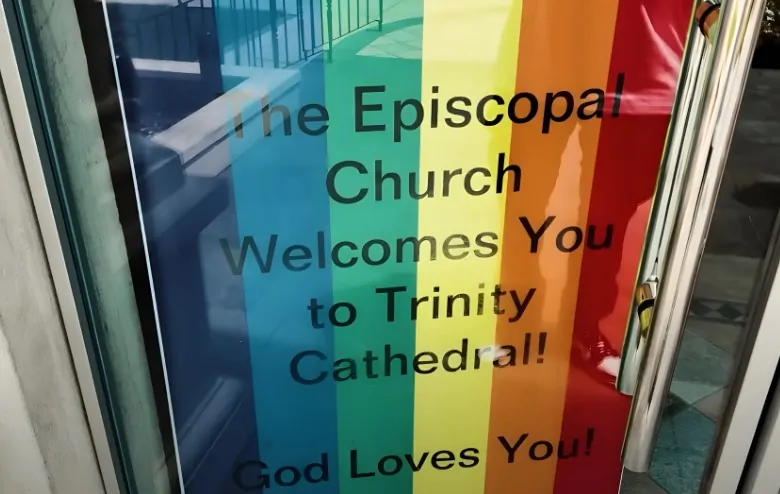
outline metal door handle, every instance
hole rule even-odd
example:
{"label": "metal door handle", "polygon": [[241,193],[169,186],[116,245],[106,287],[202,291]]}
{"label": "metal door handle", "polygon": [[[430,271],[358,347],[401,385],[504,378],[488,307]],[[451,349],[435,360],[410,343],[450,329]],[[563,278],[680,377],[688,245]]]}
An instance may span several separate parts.
{"label": "metal door handle", "polygon": [[653,275],[638,287],[635,294],[636,311],[638,319],[638,346],[645,347],[650,334],[659,281],[655,275]]}
{"label": "metal door handle", "polygon": [[640,286],[636,296],[654,300],[651,315],[644,314],[650,325],[644,336],[639,335],[638,341],[643,340],[644,349],[636,375],[636,387],[623,448],[623,463],[626,469],[637,472],[646,472],[649,468],[661,419],[666,403],[698,268],[716,199],[737,114],[764,10],[765,0],[728,0],[722,9],[720,34],[711,46],[711,62],[708,66],[709,74],[704,87],[689,86],[696,82],[700,65],[691,61],[688,56],[704,56],[704,43],[698,42],[700,49],[687,52],[681,91],[702,99],[703,105],[691,122],[686,122],[685,139],[696,144],[693,149],[680,155],[680,159],[686,166],[682,183],[679,206],[673,219],[671,234],[667,247],[658,253],[661,285],[654,284],[658,292],[655,298],[651,286]]}
{"label": "metal door handle", "polygon": [[654,271],[647,280],[639,285],[636,290],[634,303],[635,311],[634,315],[637,319],[635,323],[630,324],[625,340],[621,362],[621,366],[616,385],[618,390],[622,393],[632,395],[636,387],[639,371],[644,357],[651,328],[659,281]]}
{"label": "metal door handle", "polygon": [[636,292],[637,315],[639,320],[639,330],[640,340],[644,341],[648,338],[652,320],[653,312],[657,291],[658,281],[656,277],[648,280],[640,285]]}

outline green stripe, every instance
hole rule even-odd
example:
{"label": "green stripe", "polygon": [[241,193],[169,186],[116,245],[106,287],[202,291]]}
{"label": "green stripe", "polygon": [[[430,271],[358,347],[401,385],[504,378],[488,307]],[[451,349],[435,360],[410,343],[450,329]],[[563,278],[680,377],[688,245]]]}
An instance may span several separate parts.
{"label": "green stripe", "polygon": [[[421,99],[421,60],[414,47],[421,47],[421,20],[417,19],[384,24],[382,33],[374,24],[336,44],[332,53],[332,61],[325,66],[326,103],[331,116],[328,134],[328,155],[330,168],[344,159],[358,161],[368,168],[369,174],[361,176],[354,170],[343,171],[337,178],[337,189],[345,194],[353,194],[363,187],[370,188],[366,198],[355,204],[344,204],[331,200],[331,244],[347,240],[361,246],[373,239],[385,239],[391,247],[391,260],[379,266],[370,266],[361,260],[353,267],[333,269],[333,302],[350,302],[357,308],[357,321],[349,327],[335,328],[335,357],[355,359],[359,378],[338,384],[338,432],[341,494],[406,494],[412,492],[412,473],[407,464],[397,475],[353,478],[349,451],[357,449],[361,473],[377,473],[377,463],[383,456],[411,454],[413,450],[414,400],[414,372],[400,375],[398,362],[393,363],[393,376],[384,378],[384,346],[390,344],[394,352],[405,354],[410,364],[415,350],[415,327],[408,317],[408,299],[414,295],[417,265],[410,258],[411,249],[406,247],[404,263],[396,263],[396,239],[417,236],[418,201],[402,196],[401,200],[392,200],[391,185],[387,184],[385,190],[391,200],[375,202],[373,169],[376,160],[382,160],[384,170],[400,174],[406,191],[409,173],[417,171],[419,166],[419,132],[405,132],[401,143],[393,142],[392,121],[392,100]],[[380,85],[386,88],[385,93],[366,95],[367,102],[383,104],[383,111],[366,115],[367,124],[387,123],[388,127],[384,132],[355,132],[355,87]],[[407,315],[388,323],[385,300],[375,292],[376,287],[405,286],[408,291],[398,296],[405,303],[398,312]],[[366,350],[372,350],[380,359],[375,365],[378,378],[367,378],[364,359]],[[374,48],[399,58],[373,56]],[[378,258],[382,248],[376,246],[370,250]],[[344,248],[342,257],[345,261],[350,251]],[[367,46],[370,51],[359,54]]]}

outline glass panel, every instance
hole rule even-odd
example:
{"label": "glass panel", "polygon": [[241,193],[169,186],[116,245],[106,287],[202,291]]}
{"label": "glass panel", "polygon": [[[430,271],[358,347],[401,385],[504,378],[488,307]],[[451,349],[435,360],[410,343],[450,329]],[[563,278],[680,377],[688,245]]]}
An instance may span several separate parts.
{"label": "glass panel", "polygon": [[492,494],[522,485],[539,493],[618,492],[621,475],[620,452],[630,400],[614,387],[626,327],[694,2],[610,0],[595,5],[573,0],[202,0],[29,1],[16,6],[58,186],[56,193],[69,217],[68,240],[79,246],[77,264],[96,341],[126,489],[144,494],[186,487],[188,494],[237,493],[273,487],[309,494],[445,492]]}
{"label": "glass panel", "polygon": [[[152,342],[156,332],[143,250],[131,241],[139,225],[135,202],[117,95],[110,85],[114,79],[109,46],[105,42],[84,47],[81,38],[106,40],[101,2],[36,1],[16,7],[9,2],[5,9],[12,33],[29,42],[17,48],[29,50],[20,72],[28,75],[30,108],[39,112],[32,119],[41,125],[43,161],[52,167],[47,170],[58,187],[52,204],[59,206],[68,231],[62,234],[75,256],[71,279],[84,299],[82,303],[89,334],[85,339],[95,345],[88,350],[95,359],[96,376],[106,406],[104,411],[113,445],[117,450],[116,469],[121,484],[132,484],[135,492],[164,493],[171,491],[169,474],[175,472],[165,389],[152,383],[163,379],[158,350]],[[87,57],[105,60],[102,66],[88,66]],[[140,272],[143,282],[136,283]],[[169,473],[167,462],[174,468]]]}
{"label": "glass panel", "polygon": [[735,370],[748,334],[746,324],[751,311],[761,309],[750,302],[761,278],[760,268],[768,252],[780,202],[780,170],[776,170],[780,146],[777,136],[780,125],[780,102],[776,95],[780,81],[778,16],[780,5],[769,1],[740,110],[689,313],[683,342],[678,359],[671,391],[651,469],[648,475],[626,474],[622,492],[647,494],[664,493],[677,494],[697,492],[719,428]]}

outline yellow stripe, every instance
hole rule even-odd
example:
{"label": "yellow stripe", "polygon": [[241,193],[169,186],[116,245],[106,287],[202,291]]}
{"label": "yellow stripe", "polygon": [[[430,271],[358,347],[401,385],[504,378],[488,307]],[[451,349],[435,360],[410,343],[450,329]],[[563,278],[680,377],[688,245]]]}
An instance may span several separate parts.
{"label": "yellow stripe", "polygon": [[[495,194],[495,179],[478,178],[474,185],[491,184],[491,192],[477,197],[467,194],[462,187],[463,174],[453,178],[449,197],[442,197],[441,189],[445,170],[462,169],[464,174],[474,167],[485,167],[495,176],[498,152],[508,152],[511,135],[511,122],[505,117],[497,126],[487,128],[474,120],[465,128],[453,129],[440,122],[438,128],[432,128],[430,118],[421,126],[420,185],[426,184],[428,171],[436,174],[436,199],[421,199],[419,207],[419,236],[430,235],[438,240],[438,254],[435,260],[423,259],[418,266],[417,297],[433,295],[433,286],[440,287],[440,318],[433,319],[430,310],[422,311],[417,320],[416,352],[432,352],[441,358],[447,351],[460,347],[463,337],[469,340],[468,371],[446,372],[441,368],[430,374],[417,374],[415,382],[414,456],[446,450],[458,453],[467,448],[478,448],[480,461],[476,467],[463,468],[458,465],[446,470],[437,470],[428,463],[414,477],[414,492],[421,494],[439,493],[478,494],[484,491],[492,374],[491,360],[483,360],[481,370],[473,370],[474,349],[493,345],[496,322],[491,296],[485,295],[484,315],[476,315],[478,292],[490,293],[499,281],[501,253],[485,258],[474,256],[475,237],[484,232],[495,232],[500,238],[504,220],[505,194]],[[508,102],[514,91],[521,8],[520,0],[424,0],[422,96],[428,107],[433,96],[440,100],[440,120],[446,117],[446,101],[456,95],[471,98],[473,108],[484,95],[499,94]],[[470,252],[463,260],[449,260],[442,251],[443,242],[454,233],[467,236],[472,247],[452,252]],[[461,301],[456,302],[457,316],[445,318],[447,294],[467,293],[471,298],[471,314],[464,318]],[[492,103],[487,117],[492,117],[498,108]],[[438,86],[438,94],[433,94],[432,86]]]}

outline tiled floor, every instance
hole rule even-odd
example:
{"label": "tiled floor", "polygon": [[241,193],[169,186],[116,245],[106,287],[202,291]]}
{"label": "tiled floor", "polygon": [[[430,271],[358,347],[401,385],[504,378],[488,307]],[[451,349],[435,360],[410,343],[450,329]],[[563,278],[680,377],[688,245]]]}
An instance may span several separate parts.
{"label": "tiled floor", "polygon": [[644,475],[625,472],[621,492],[627,494],[696,494],[725,403],[733,367],[740,355],[752,293],[761,273],[760,265],[767,249],[780,202],[780,141],[777,137],[780,102],[776,88],[780,86],[780,73],[753,70],[750,77],[733,141],[696,285],[668,404],[662,424],[650,472]]}
{"label": "tiled floor", "polygon": [[671,393],[690,405],[694,405],[701,400],[724,388],[728,383],[732,367],[733,357],[713,343],[688,330],[684,335],[675,371],[671,389]]}
{"label": "tiled floor", "polygon": [[669,401],[661,428],[651,470],[648,474],[642,475],[625,472],[621,492],[625,494],[696,494],[698,489],[724,404],[733,366],[740,347],[751,288],[756,279],[758,259],[706,255],[703,261],[676,368]]}
{"label": "tiled floor", "polygon": [[694,408],[687,406],[681,406],[678,411],[668,409],[660,431],[653,461],[650,472],[650,477],[667,492],[675,494],[692,494],[697,493],[712,442],[714,438],[716,428],[714,423]]}
{"label": "tiled floor", "polygon": [[667,492],[647,475],[637,474],[631,472],[625,471],[623,475],[621,486],[621,492],[625,494],[664,494]]}

